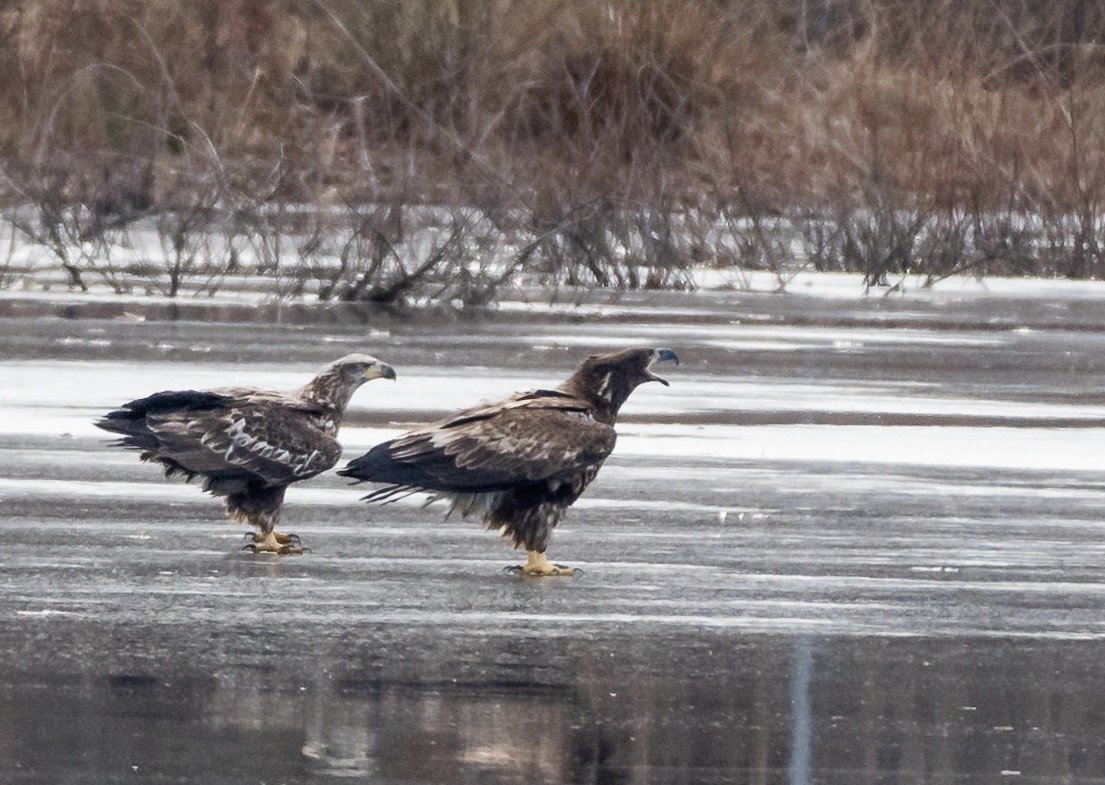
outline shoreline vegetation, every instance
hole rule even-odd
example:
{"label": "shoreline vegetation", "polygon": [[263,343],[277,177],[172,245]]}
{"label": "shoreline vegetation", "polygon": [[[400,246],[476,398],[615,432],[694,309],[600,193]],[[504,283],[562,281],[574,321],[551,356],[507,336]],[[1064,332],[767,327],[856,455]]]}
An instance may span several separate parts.
{"label": "shoreline vegetation", "polygon": [[23,0],[0,10],[0,111],[0,288],[29,287],[43,270],[62,274],[68,288],[174,296],[214,293],[230,282],[259,277],[277,297],[400,305],[413,302],[492,304],[504,287],[693,289],[696,270],[773,273],[782,289],[796,271],[855,272],[870,287],[967,275],[1105,279],[1105,5],[1077,0],[608,0],[602,4],[577,0],[201,0],[190,4],[157,0]]}

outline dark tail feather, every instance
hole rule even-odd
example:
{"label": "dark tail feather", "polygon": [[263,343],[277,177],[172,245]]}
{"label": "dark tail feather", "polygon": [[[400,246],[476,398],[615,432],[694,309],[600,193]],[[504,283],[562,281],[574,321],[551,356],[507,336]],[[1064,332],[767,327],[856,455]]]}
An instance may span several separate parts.
{"label": "dark tail feather", "polygon": [[387,504],[395,502],[418,493],[425,493],[424,489],[395,485],[389,485],[362,497],[361,500],[370,503],[376,503]]}
{"label": "dark tail feather", "polygon": [[158,441],[148,427],[144,416],[130,416],[128,410],[116,410],[95,421],[95,425],[103,430],[121,435],[125,437],[113,442],[113,446],[133,447],[149,450],[156,449],[159,445]]}
{"label": "dark tail feather", "polygon": [[110,412],[94,422],[97,427],[110,432],[120,434],[126,437],[118,443],[123,446],[153,449],[159,445],[144,421],[148,414],[182,409],[195,411],[216,408],[223,405],[233,399],[215,393],[187,390],[159,392],[145,398],[133,400]]}
{"label": "dark tail feather", "polygon": [[341,476],[349,477],[359,481],[395,482],[390,478],[391,473],[402,466],[393,460],[390,453],[391,442],[385,442],[375,446],[367,453],[349,462],[347,466],[337,472]]}
{"label": "dark tail feather", "polygon": [[133,400],[108,413],[95,424],[111,430],[111,424],[117,421],[131,421],[145,418],[148,414],[176,410],[202,410],[216,408],[224,405],[234,399],[217,393],[189,390],[183,391],[165,391],[156,393],[145,398]]}
{"label": "dark tail feather", "polygon": [[367,453],[353,460],[344,468],[338,471],[339,475],[362,481],[381,483],[403,488],[417,488],[429,490],[447,490],[442,481],[415,465],[394,460],[390,453],[391,442],[386,442],[375,446]]}

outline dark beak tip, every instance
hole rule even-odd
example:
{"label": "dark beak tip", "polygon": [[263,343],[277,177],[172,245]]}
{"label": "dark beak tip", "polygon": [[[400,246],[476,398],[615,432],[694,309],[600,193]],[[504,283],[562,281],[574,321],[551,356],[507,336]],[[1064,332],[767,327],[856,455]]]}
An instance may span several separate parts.
{"label": "dark beak tip", "polygon": [[681,364],[679,358],[675,351],[670,349],[657,349],[656,352],[657,360],[663,362],[663,361],[672,362],[677,365]]}

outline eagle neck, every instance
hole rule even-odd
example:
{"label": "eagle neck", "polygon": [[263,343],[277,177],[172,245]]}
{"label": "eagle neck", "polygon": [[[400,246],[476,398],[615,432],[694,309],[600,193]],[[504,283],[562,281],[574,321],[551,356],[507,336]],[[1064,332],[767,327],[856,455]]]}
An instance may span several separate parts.
{"label": "eagle neck", "polygon": [[628,393],[622,394],[622,389],[601,389],[592,384],[588,378],[577,372],[558,388],[563,392],[585,402],[589,407],[595,420],[611,426],[615,425],[619,409],[628,397]]}
{"label": "eagle neck", "polygon": [[317,377],[302,388],[300,392],[303,399],[327,409],[330,416],[335,423],[339,422],[357,386],[353,386],[346,383],[337,375],[324,375]]}

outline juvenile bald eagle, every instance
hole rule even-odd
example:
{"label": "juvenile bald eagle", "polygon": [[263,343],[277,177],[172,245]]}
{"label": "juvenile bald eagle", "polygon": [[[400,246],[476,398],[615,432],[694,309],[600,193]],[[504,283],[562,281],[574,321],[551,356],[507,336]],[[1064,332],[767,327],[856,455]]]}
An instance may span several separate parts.
{"label": "juvenile bald eagle", "polygon": [[114,444],[140,451],[142,460],[161,463],[167,477],[180,474],[190,480],[198,475],[203,477],[203,490],[224,498],[228,519],[258,527],[248,548],[256,552],[302,553],[297,535],[276,532],[287,485],[315,476],[333,467],[340,457],[342,450],[336,438],[344,411],[354,391],[368,380],[379,378],[396,379],[393,368],[365,354],[351,354],[330,364],[302,388],[287,392],[267,391],[248,386],[199,391],[164,391],[125,404],[94,423],[100,428],[124,436]]}
{"label": "juvenile bald eagle", "polygon": [[554,526],[594,478],[616,443],[614,426],[619,409],[638,385],[652,381],[669,384],[650,370],[655,361],[679,361],[670,349],[639,348],[588,357],[570,378],[556,389],[522,392],[501,401],[471,408],[378,445],[340,471],[340,475],[388,485],[364,498],[369,501],[384,501],[421,490],[451,501],[450,513],[457,510],[464,516],[478,511],[488,529],[499,529],[515,546],[527,549],[527,563],[514,569],[528,575],[570,575],[573,569],[551,563],[544,554]]}

